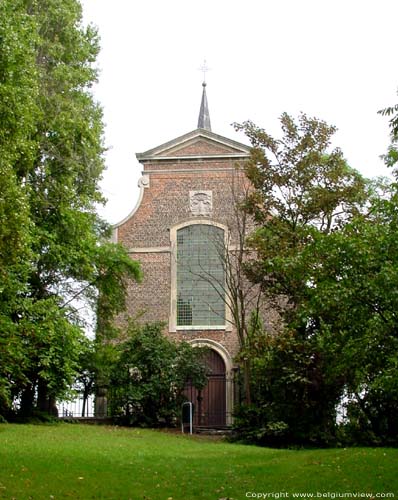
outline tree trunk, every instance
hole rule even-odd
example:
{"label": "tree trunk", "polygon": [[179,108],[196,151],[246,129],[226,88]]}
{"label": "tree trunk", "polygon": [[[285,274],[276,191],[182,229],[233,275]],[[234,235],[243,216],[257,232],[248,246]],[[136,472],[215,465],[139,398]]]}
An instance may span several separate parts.
{"label": "tree trunk", "polygon": [[86,385],[83,392],[83,398],[82,411],[81,416],[84,417],[85,417],[87,403],[89,395],[89,389]]}
{"label": "tree trunk", "polygon": [[49,415],[58,416],[58,410],[56,406],[56,399],[49,394],[47,382],[39,378],[38,389],[37,409],[42,412],[48,413]]}
{"label": "tree trunk", "polygon": [[85,417],[86,404],[87,398],[86,394],[84,392],[83,397],[83,401],[82,408],[81,417]]}
{"label": "tree trunk", "polygon": [[252,401],[251,400],[250,373],[250,365],[249,361],[245,359],[243,364],[244,386],[245,404],[250,405]]}
{"label": "tree trunk", "polygon": [[24,389],[22,393],[20,406],[20,410],[19,411],[22,416],[31,416],[33,413],[35,393],[35,387],[32,383]]}

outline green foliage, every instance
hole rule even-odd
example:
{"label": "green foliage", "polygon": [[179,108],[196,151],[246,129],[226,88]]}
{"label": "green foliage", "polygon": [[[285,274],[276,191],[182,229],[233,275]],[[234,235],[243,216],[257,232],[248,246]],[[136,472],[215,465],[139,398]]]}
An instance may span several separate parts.
{"label": "green foliage", "polygon": [[141,326],[131,323],[128,330],[128,339],[124,342],[117,345],[118,357],[112,368],[110,380],[111,389],[110,396],[111,412],[113,416],[118,417],[123,423],[156,426],[162,424],[173,425],[180,412],[184,388],[189,379],[196,388],[203,388],[206,383],[206,369],[201,360],[203,350],[183,342],[178,344],[168,339],[162,332],[162,325],[156,324]]}
{"label": "green foliage", "polygon": [[73,381],[73,377],[77,368],[80,351],[83,349],[84,339],[83,333],[79,327],[67,320],[54,297],[49,299],[33,302],[30,309],[26,311],[18,326],[25,344],[24,353],[28,360],[23,370],[31,373],[35,372],[40,379],[45,380],[51,393],[55,395],[63,396]]}
{"label": "green foliage", "polygon": [[259,331],[248,347],[240,353],[250,359],[250,369],[253,404],[248,406],[244,405],[238,410],[235,425],[239,438],[264,445],[286,445],[292,443],[329,445],[335,442],[336,407],[339,401],[342,388],[340,384],[326,376],[326,362],[323,351],[318,344],[318,337],[314,335],[308,338],[302,336],[296,331],[287,329],[277,334],[269,334]]}
{"label": "green foliage", "polygon": [[[398,343],[396,324],[397,297],[395,292],[398,288],[398,256],[396,248],[397,233],[396,200],[372,206],[372,215],[366,218],[358,218],[341,231],[319,241],[316,246],[317,256],[325,264],[314,270],[314,287],[305,306],[305,312],[315,311],[320,319],[318,333],[322,339],[322,347],[328,354],[328,362],[325,373],[332,380],[338,377],[343,381],[348,401],[348,411],[351,428],[356,427],[358,435],[360,429],[367,435],[374,434],[373,442],[398,443],[398,431],[394,410],[398,403],[397,351]],[[308,248],[307,257],[314,249]]]}
{"label": "green foliage", "polygon": [[272,421],[268,417],[266,408],[261,407],[256,404],[246,404],[239,406],[235,415],[234,428],[237,434],[231,438],[232,441],[237,440],[242,442],[270,446],[288,446],[292,441],[292,437],[289,431],[289,427],[287,423],[283,421]]}
{"label": "green foliage", "polygon": [[27,280],[30,270],[30,261],[32,257],[30,231],[32,227],[26,189],[20,183],[15,169],[16,165],[25,165],[31,160],[33,143],[31,136],[34,130],[35,102],[37,91],[34,44],[36,39],[34,33],[35,24],[29,15],[21,10],[22,2],[0,2],[0,232],[0,415],[11,405],[11,389],[16,382],[21,383],[26,379],[20,366],[24,359],[23,347],[15,322],[15,316],[21,305],[21,294],[27,291]]}
{"label": "green foliage", "polygon": [[235,125],[237,130],[243,130],[251,141],[253,147],[247,167],[247,174],[255,189],[249,207],[257,220],[264,224],[283,223],[284,233],[291,233],[295,238],[291,240],[291,245],[296,246],[300,241],[298,230],[307,226],[317,226],[321,231],[328,232],[358,210],[358,205],[365,200],[365,183],[361,176],[347,165],[341,151],[337,148],[330,151],[330,143],[336,128],[328,125],[323,121],[301,114],[296,121],[285,112],[280,119],[283,135],[282,139],[275,139],[251,122]]}
{"label": "green foliage", "polygon": [[76,372],[83,345],[83,325],[78,312],[82,304],[96,308],[99,295],[108,294],[108,307],[101,310],[105,322],[123,308],[125,294],[125,275],[139,279],[139,268],[121,248],[104,242],[109,236],[109,228],[96,215],[96,204],[103,202],[99,184],[104,166],[103,126],[101,109],[93,99],[90,88],[96,80],[97,72],[94,64],[99,48],[97,32],[92,27],[84,28],[81,21],[81,6],[77,0],[3,0],[0,4],[0,320],[2,331],[0,342],[0,413],[10,412],[13,398],[20,398],[23,412],[31,413],[35,404],[45,411],[53,408],[55,398],[64,395]]}
{"label": "green foliage", "polygon": [[95,282],[97,294],[96,298],[97,318],[97,336],[99,340],[111,339],[116,336],[118,332],[114,325],[113,318],[119,313],[125,309],[126,303],[126,293],[128,278],[133,278],[138,282],[142,279],[142,275],[139,263],[131,259],[124,248],[119,244],[104,243],[100,246],[95,247],[92,261],[96,263]]}
{"label": "green foliage", "polygon": [[[291,311],[295,312],[295,304],[299,304],[307,288],[305,272],[298,264],[306,266],[305,262],[298,263],[297,256],[310,243],[317,233],[328,233],[341,227],[360,212],[361,207],[367,200],[367,186],[365,180],[347,165],[339,149],[329,150],[334,128],[319,120],[300,115],[297,123],[286,113],[280,118],[284,138],[276,140],[250,122],[236,126],[246,132],[253,145],[251,156],[247,166],[247,174],[255,189],[249,198],[246,208],[254,217],[258,224],[258,229],[249,239],[249,243],[256,251],[258,258],[247,270],[248,276],[253,282],[262,283],[267,294],[272,298],[284,295],[292,306]],[[285,307],[284,314],[288,313]]]}
{"label": "green foliage", "polygon": [[[259,442],[274,443],[267,434],[260,437],[259,430],[271,423],[282,421],[288,425],[285,441],[303,442],[313,441],[327,445],[335,440],[352,444],[396,444],[398,440],[398,429],[396,421],[396,410],[398,403],[398,341],[396,323],[398,273],[396,196],[388,200],[374,201],[367,215],[357,217],[339,230],[328,234],[313,232],[313,239],[296,254],[294,267],[290,266],[289,271],[300,274],[303,289],[300,297],[284,316],[286,321],[285,330],[276,336],[258,333],[243,354],[251,358],[251,375],[255,384],[253,390],[257,404],[255,418],[249,413],[247,422],[238,421],[244,435]],[[338,432],[335,425],[337,408],[343,397],[346,408],[346,418]]]}
{"label": "green foliage", "polygon": [[[378,111],[380,115],[389,117],[390,136],[391,140],[387,153],[383,157],[384,161],[387,166],[390,167],[396,167],[398,159],[398,103]],[[395,169],[394,173],[397,178],[397,172],[396,168]]]}
{"label": "green foliage", "polygon": [[[259,327],[241,354],[250,364],[255,410],[242,408],[238,426],[243,433],[260,443],[289,442],[331,444],[336,438],[336,409],[343,396],[348,393],[351,402],[364,410],[369,399],[373,400],[365,418],[368,423],[381,415],[375,408],[376,398],[371,395],[373,382],[383,385],[383,397],[387,395],[385,374],[392,374],[395,341],[391,331],[387,332],[385,322],[394,312],[390,291],[395,287],[395,249],[384,238],[388,216],[379,193],[388,201],[391,186],[378,187],[364,180],[359,174],[348,167],[340,151],[329,148],[334,129],[323,122],[301,115],[297,122],[285,113],[281,119],[283,138],[276,140],[250,122],[237,126],[248,134],[254,147],[246,172],[255,189],[246,208],[255,218],[259,226],[249,241],[258,258],[247,267],[247,273],[252,281],[261,285],[268,299],[278,309],[284,324],[277,335],[270,335]],[[384,409],[394,405],[395,397],[390,389]],[[387,439],[387,434],[373,428],[380,439]]]}

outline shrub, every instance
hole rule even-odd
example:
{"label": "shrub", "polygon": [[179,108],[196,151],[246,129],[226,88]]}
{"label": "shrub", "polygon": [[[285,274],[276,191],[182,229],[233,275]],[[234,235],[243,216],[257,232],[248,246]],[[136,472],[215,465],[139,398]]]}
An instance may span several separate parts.
{"label": "shrub", "polygon": [[147,324],[143,326],[131,323],[128,330],[128,340],[116,346],[118,357],[112,370],[110,395],[109,400],[112,416],[116,418],[118,422],[128,425],[158,426],[163,425],[169,426],[176,423],[184,397],[183,392],[186,384],[190,379],[193,385],[199,389],[204,387],[206,383],[206,367],[201,361],[203,349],[193,347],[186,342],[176,343],[163,336],[161,324]]}

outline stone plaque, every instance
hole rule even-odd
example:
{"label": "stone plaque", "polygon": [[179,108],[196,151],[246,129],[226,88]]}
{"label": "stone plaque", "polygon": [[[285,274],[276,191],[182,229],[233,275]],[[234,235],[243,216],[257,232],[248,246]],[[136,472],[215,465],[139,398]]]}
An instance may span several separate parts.
{"label": "stone plaque", "polygon": [[197,216],[210,216],[212,213],[212,191],[190,191],[189,196],[190,208],[192,215]]}

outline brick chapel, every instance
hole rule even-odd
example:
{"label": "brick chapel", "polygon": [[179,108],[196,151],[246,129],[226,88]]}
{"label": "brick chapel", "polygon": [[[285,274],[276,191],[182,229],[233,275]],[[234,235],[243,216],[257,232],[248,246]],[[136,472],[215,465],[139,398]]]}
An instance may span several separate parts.
{"label": "brick chapel", "polygon": [[234,245],[234,202],[231,187],[238,166],[247,160],[250,150],[248,146],[212,132],[205,84],[204,82],[197,129],[135,156],[142,166],[142,176],[139,181],[140,194],[136,206],[126,218],[114,226],[114,241],[124,244],[133,259],[141,262],[143,282],[129,284],[128,313],[135,317],[139,311],[141,322],[160,321],[167,325],[164,333],[176,341],[183,340],[209,348],[208,362],[212,371],[207,388],[203,390],[197,406],[198,395],[192,387],[187,396],[196,405],[195,419],[197,425],[220,426],[232,423],[232,411],[234,403],[234,358],[238,351],[238,340],[225,299],[222,283],[225,279],[225,269],[221,261],[216,242],[224,242],[228,247]]}

